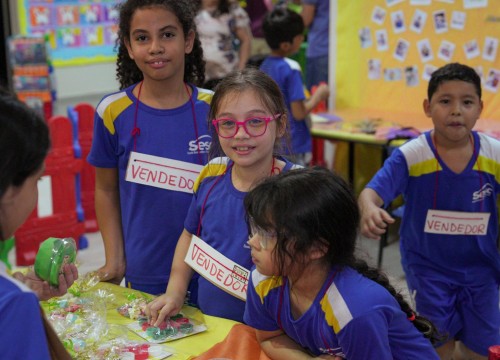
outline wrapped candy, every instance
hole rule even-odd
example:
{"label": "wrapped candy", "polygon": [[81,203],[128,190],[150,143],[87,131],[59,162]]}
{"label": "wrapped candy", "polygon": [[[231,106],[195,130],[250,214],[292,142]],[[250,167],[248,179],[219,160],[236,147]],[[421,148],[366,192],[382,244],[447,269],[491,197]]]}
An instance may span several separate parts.
{"label": "wrapped candy", "polygon": [[66,348],[72,354],[79,353],[100,342],[107,334],[109,329],[106,319],[106,306],[103,299],[95,296],[77,297],[67,294],[66,296],[48,301],[48,312],[47,316],[53,327]]}
{"label": "wrapped candy", "polygon": [[165,320],[158,326],[152,326],[149,322],[147,318],[143,317],[138,318],[136,323],[128,325],[128,327],[142,337],[151,342],[156,343],[160,343],[175,340],[181,338],[204,331],[207,329],[205,325],[187,317],[180,313]]}
{"label": "wrapped candy", "polygon": [[44,280],[48,281],[52,285],[56,287],[59,285],[59,276],[62,271],[62,267],[66,264],[74,263],[76,258],[76,244],[73,238],[58,238],[50,237],[41,243],[40,247],[35,259],[34,270],[37,276]]}

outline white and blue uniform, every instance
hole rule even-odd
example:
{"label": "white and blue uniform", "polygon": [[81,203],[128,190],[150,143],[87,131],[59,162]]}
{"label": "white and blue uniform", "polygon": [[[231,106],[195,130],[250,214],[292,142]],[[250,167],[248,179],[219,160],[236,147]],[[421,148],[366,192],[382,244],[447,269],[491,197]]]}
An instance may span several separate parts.
{"label": "white and blue uniform", "polygon": [[259,68],[271,77],[279,86],[284,97],[287,106],[292,144],[291,155],[309,153],[312,151],[312,140],[311,135],[306,123],[303,119],[294,119],[291,109],[291,103],[297,101],[302,101],[306,99],[300,65],[297,61],[288,58],[273,56],[267,56]]}
{"label": "white and blue uniform", "polygon": [[[208,131],[207,116],[213,92],[192,86],[192,100],[174,109],[156,109],[139,102],[135,121],[135,113],[138,99],[131,93],[135,85],[124,90],[104,97],[96,109],[93,144],[87,161],[94,166],[102,168],[118,168],[121,213],[126,261],[126,280],[136,289],[155,294],[164,293],[168,282],[175,248],[183,227],[184,220],[192,198],[192,193],[169,190],[126,181],[126,172],[131,151],[195,164],[204,165],[208,160],[208,151],[211,141]],[[141,132],[136,138],[136,148],[134,151],[134,138],[131,133],[136,123]]]}
{"label": "white and blue uniform", "polygon": [[41,315],[41,310],[37,296],[26,286],[8,275],[4,264],[0,261],[0,325],[3,330],[0,336],[0,346],[3,359],[51,359],[49,351],[47,339]]}
{"label": "white and blue uniform", "polygon": [[[250,249],[247,243],[249,235],[249,231],[247,226],[243,201],[247,193],[236,189],[231,180],[233,162],[228,157],[212,159],[201,173],[197,182],[199,186],[195,188],[195,193],[185,223],[185,229],[192,234],[196,235],[226,257],[249,270],[252,266]],[[200,276],[198,282],[198,305],[204,314],[226,318],[242,322],[245,302],[227,293]],[[294,168],[293,164],[287,161],[282,171],[284,172]],[[200,227],[200,216],[203,208],[203,214]],[[199,227],[202,230],[198,233]]]}
{"label": "white and blue uniform", "polygon": [[295,320],[291,311],[289,282],[286,277],[276,276],[271,277],[260,274],[255,268],[252,272],[248,292],[244,320],[249,325],[261,331],[275,331],[280,329],[305,349],[316,356],[327,354],[339,356],[349,359],[435,359],[439,359],[429,340],[419,332],[401,309],[395,298],[382,286],[360,274],[351,268],[345,268],[341,270],[331,270],[326,280],[310,308]]}
{"label": "white and blue uniform", "polygon": [[[498,226],[497,196],[500,189],[500,142],[483,134],[472,131],[474,154],[464,170],[459,174],[452,171],[440,158],[436,158],[436,151],[429,131],[394,151],[367,186],[375,191],[387,205],[400,194],[404,196],[405,208],[400,229],[400,246],[402,261],[410,290],[416,290],[416,302],[418,312],[433,321],[439,329],[462,341],[471,349],[482,354],[487,354],[487,345],[500,344],[500,315],[498,307],[498,285],[500,281],[500,256],[497,248]],[[466,235],[440,234],[424,232],[429,209],[473,213],[490,213],[486,235]],[[468,319],[463,306],[468,306],[476,320]],[[479,298],[489,298],[488,304],[475,303]]]}

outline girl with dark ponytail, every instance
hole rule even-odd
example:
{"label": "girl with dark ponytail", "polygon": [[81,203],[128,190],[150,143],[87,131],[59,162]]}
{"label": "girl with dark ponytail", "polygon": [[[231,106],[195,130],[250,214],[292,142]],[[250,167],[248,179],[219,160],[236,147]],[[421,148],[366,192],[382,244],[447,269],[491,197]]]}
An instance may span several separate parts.
{"label": "girl with dark ponytail", "polygon": [[248,289],[244,321],[257,329],[257,337],[268,356],[274,359],[290,359],[293,353],[303,352],[303,358],[329,358],[333,355],[342,359],[439,359],[432,345],[441,339],[432,323],[416,314],[404,298],[390,283],[386,276],[354,255],[356,239],[360,216],[356,200],[350,188],[342,178],[323,168],[307,168],[281,174],[267,179],[252,190],[244,200],[251,235],[248,242],[255,267],[252,272]]}

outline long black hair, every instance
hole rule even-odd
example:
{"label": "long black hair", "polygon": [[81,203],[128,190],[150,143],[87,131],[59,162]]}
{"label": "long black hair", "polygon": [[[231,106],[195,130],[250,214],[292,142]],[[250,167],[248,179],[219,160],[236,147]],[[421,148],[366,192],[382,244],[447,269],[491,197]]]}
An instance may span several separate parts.
{"label": "long black hair", "polygon": [[339,176],[324,168],[316,167],[294,170],[267,178],[247,194],[244,202],[247,216],[260,228],[277,234],[277,244],[272,252],[280,274],[286,274],[285,267],[288,259],[301,266],[305,266],[306,259],[303,255],[319,245],[327,250],[323,258],[325,265],[339,268],[351,267],[364,276],[376,282],[388,290],[398,302],[402,310],[418,330],[433,343],[442,340],[435,327],[429,320],[417,315],[401,294],[390,283],[386,275],[375,268],[369,266],[364,260],[356,258],[355,251],[360,215],[356,199],[349,185]]}
{"label": "long black hair", "polygon": [[196,13],[196,5],[194,1],[190,0],[127,0],[119,6],[119,13],[118,36],[116,42],[116,47],[118,52],[117,59],[117,67],[116,71],[117,79],[120,83],[120,89],[123,89],[136,83],[143,80],[143,74],[137,66],[134,60],[130,58],[125,44],[130,40],[130,27],[132,18],[136,10],[140,8],[159,6],[163,7],[175,15],[182,26],[185,38],[192,29],[195,33],[195,37],[192,51],[185,56],[184,81],[200,86],[204,83],[205,77],[205,62],[203,59],[203,52],[194,20]]}

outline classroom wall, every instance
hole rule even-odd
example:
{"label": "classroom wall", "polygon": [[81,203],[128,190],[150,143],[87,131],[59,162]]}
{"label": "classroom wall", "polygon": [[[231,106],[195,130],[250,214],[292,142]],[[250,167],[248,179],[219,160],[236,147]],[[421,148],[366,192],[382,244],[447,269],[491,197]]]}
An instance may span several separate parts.
{"label": "classroom wall", "polygon": [[[461,62],[475,68],[482,78],[484,107],[482,118],[500,120],[500,52],[498,48],[500,39],[500,18],[498,1],[476,0],[338,0],[338,7],[336,73],[336,102],[338,108],[365,108],[389,110],[397,112],[422,111],[422,102],[425,97],[431,70],[450,62]],[[383,44],[378,43],[382,37]]]}
{"label": "classroom wall", "polygon": [[[84,99],[89,97],[94,98],[118,90],[119,84],[115,77],[115,71],[116,69],[114,61],[102,61],[104,62],[84,63],[73,66],[55,66],[54,70],[58,99],[78,102],[80,99]],[[21,2],[17,0],[8,0],[12,24],[12,34],[21,34],[21,29],[19,19],[21,11],[18,7]]]}
{"label": "classroom wall", "polygon": [[115,63],[103,63],[101,64],[96,64],[73,66],[55,67],[55,77],[57,85],[57,90],[58,98],[62,99],[84,97],[110,93],[118,90],[119,85],[115,78]]}

